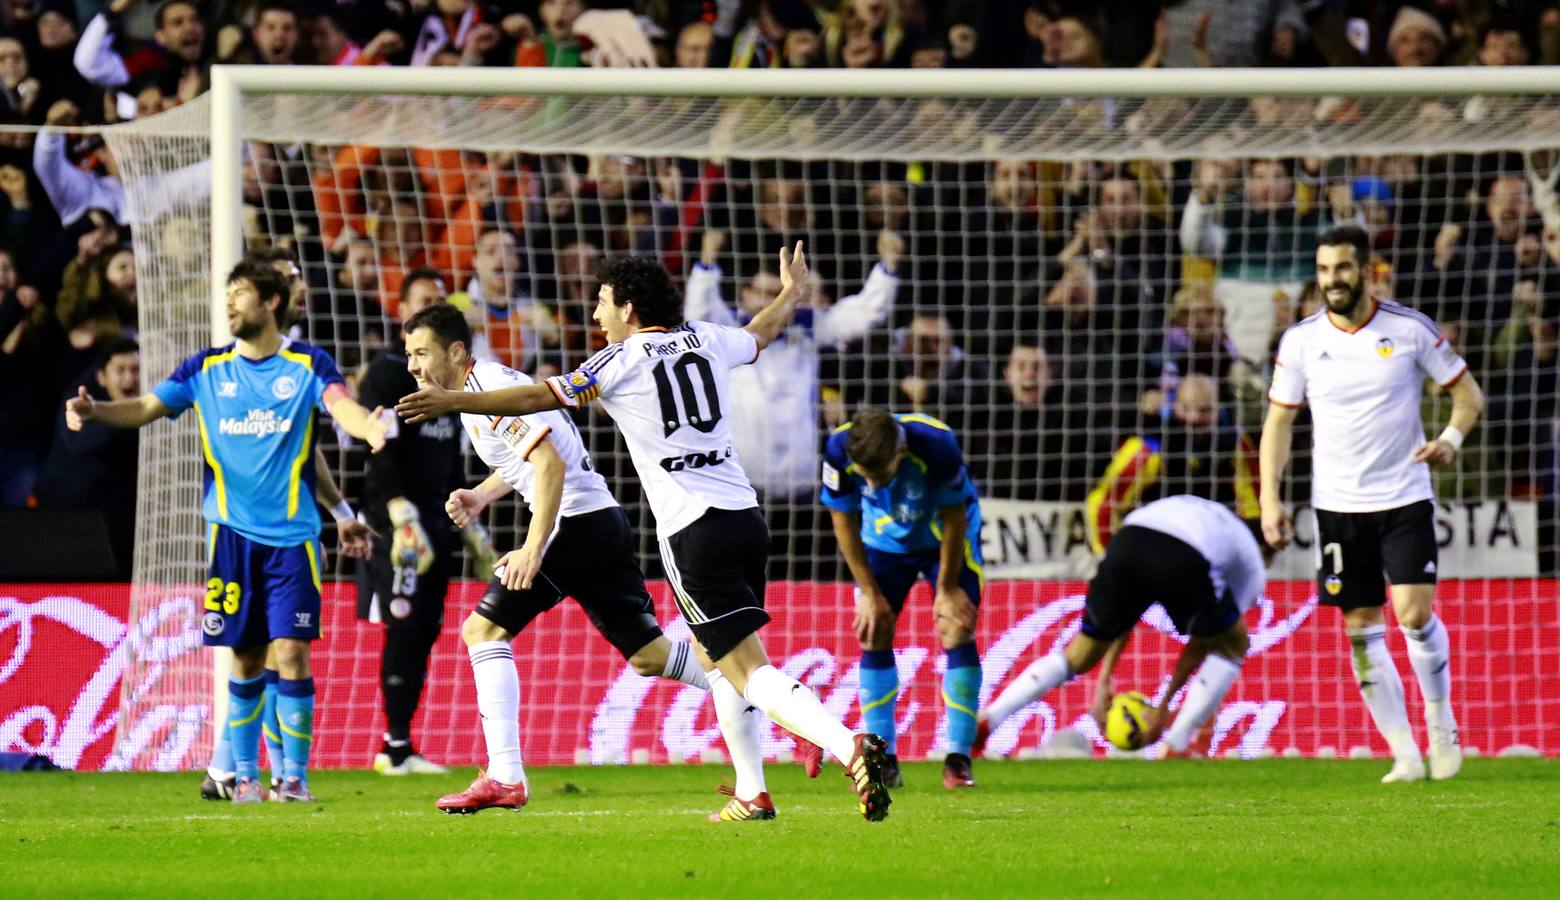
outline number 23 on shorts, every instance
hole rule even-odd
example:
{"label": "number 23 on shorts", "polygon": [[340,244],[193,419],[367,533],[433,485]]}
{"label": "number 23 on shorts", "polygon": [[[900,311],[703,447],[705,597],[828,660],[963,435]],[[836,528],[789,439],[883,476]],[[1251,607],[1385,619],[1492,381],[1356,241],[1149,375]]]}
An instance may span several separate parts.
{"label": "number 23 on shorts", "polygon": [[213,577],[208,580],[204,608],[208,611],[219,612],[229,615],[236,614],[241,606],[242,596],[242,586],[236,582],[224,582],[221,578]]}

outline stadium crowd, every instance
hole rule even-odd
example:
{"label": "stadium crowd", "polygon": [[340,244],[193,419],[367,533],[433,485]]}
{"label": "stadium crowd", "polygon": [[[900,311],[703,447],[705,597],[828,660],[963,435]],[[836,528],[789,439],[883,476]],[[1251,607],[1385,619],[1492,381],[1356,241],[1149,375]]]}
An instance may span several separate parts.
{"label": "stadium crowd", "polygon": [[[1131,500],[1188,490],[1255,510],[1255,448],[1272,352],[1284,327],[1320,308],[1311,279],[1315,238],[1327,226],[1357,222],[1373,234],[1369,289],[1435,315],[1490,392],[1490,410],[1459,469],[1441,480],[1443,496],[1534,498],[1554,521],[1560,273],[1560,153],[1110,162],[860,163],[554,156],[391,147],[251,144],[244,169],[248,240],[292,253],[310,286],[294,332],[329,349],[348,373],[394,345],[401,306],[415,292],[459,305],[478,328],[478,350],[520,370],[550,374],[578,364],[601,340],[589,319],[595,267],[607,253],[655,253],[688,288],[690,308],[739,320],[775,292],[777,248],[802,238],[815,265],[814,307],[785,345],[744,373],[740,455],[775,516],[777,574],[832,576],[834,555],[814,495],[822,435],[863,402],[935,414],[959,429],[986,497],[1087,502],[1091,543],[1102,544]],[[676,66],[688,68],[1513,65],[1560,64],[1560,2],[1478,0],[1416,4],[1359,0],[948,0],[717,0],[584,4],[581,0],[325,2],[6,0],[0,38],[1,124],[44,127],[0,132],[0,505],[105,509],[121,553],[133,520],[135,468],[135,435],[63,431],[61,398],[81,384],[105,399],[138,392],[136,234],[155,227],[162,245],[199,253],[196,223],[174,212],[131,222],[115,159],[99,136],[68,129],[154,115],[201,95],[212,65]],[[1314,101],[1255,99],[1230,115],[1230,132],[1348,113]],[[587,428],[594,453],[626,502],[634,495],[611,428]],[[1427,103],[1421,117],[1477,114]]]}

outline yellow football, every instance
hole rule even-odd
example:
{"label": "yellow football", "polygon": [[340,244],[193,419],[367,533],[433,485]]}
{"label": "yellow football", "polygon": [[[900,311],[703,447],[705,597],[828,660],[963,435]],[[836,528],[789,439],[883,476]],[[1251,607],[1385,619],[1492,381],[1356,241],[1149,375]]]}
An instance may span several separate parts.
{"label": "yellow football", "polygon": [[1148,713],[1151,707],[1145,695],[1136,691],[1116,693],[1112,698],[1106,717],[1105,737],[1114,746],[1123,750],[1134,751],[1142,748],[1148,728]]}

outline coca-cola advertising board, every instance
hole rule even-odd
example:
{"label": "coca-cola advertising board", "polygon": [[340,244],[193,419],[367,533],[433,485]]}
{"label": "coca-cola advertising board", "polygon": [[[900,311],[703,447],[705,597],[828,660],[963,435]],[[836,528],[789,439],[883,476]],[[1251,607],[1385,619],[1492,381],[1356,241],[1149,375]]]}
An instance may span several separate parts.
{"label": "coca-cola advertising board", "polygon": [[[194,592],[150,599],[131,623],[129,585],[0,585],[0,750],[39,752],[65,767],[189,769],[206,763],[211,682],[209,654],[201,649]],[[522,690],[522,740],[528,764],[698,761],[722,749],[711,706],[699,689],[634,674],[571,602],[536,620],[514,643]],[[1360,747],[1386,755],[1355,689],[1338,612],[1318,605],[1311,582],[1274,582],[1249,617],[1251,653],[1215,724],[1215,754],[1348,753]],[[1518,745],[1560,755],[1560,714],[1548,712],[1560,689],[1560,599],[1553,579],[1445,581],[1439,588],[1438,609],[1452,636],[1455,703],[1465,745],[1489,755]],[[326,635],[314,648],[314,674],[319,688],[314,766],[365,767],[378,747],[383,726],[378,691],[382,626],[356,621],[354,586],[334,583],[326,591]],[[851,629],[852,597],[849,585],[793,583],[772,585],[767,602],[774,620],[761,634],[774,663],[816,690],[829,709],[856,725],[859,651]],[[1077,631],[1085,584],[1075,581],[1007,581],[988,584],[978,630],[987,700],[1035,658],[1065,643]],[[484,756],[470,668],[458,636],[458,622],[477,603],[483,584],[452,586],[444,632],[435,648],[414,739],[426,757],[453,764],[478,764]],[[939,753],[946,725],[940,687],[943,665],[924,584],[913,594],[898,628],[900,756],[917,759]],[[1003,724],[992,737],[991,750],[1019,754],[1039,748],[1058,730],[1072,727],[1098,740],[1087,711],[1094,680],[1085,676]],[[1117,670],[1117,687],[1157,695],[1181,645],[1156,607],[1137,630]],[[672,640],[688,639],[664,584],[653,584],[658,607]],[[1420,700],[1399,632],[1392,628],[1388,639],[1415,710]],[[793,746],[785,733],[771,730],[765,741],[770,756],[784,758]]]}

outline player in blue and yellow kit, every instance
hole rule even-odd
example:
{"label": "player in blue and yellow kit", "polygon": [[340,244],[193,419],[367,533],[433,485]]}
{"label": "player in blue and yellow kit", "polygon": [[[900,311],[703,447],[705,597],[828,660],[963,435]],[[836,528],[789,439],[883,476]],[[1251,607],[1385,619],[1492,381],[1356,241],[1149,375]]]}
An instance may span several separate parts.
{"label": "player in blue and yellow kit", "polygon": [[933,584],[936,625],[946,658],[943,693],[948,715],[947,740],[951,750],[945,759],[943,784],[950,788],[974,786],[970,756],[974,738],[981,680],[980,660],[974,641],[976,614],[984,581],[979,536],[981,521],[977,492],[952,429],[930,416],[863,409],[827,440],[820,501],[831,511],[835,535],[858,589],[854,624],[864,652],[860,672],[860,703],[866,730],[886,737],[889,753],[883,777],[892,787],[902,783],[896,752],[895,703],[900,684],[892,647],[897,618],[912,586],[924,574]]}
{"label": "player in blue and yellow kit", "polygon": [[280,672],[277,703],[287,771],[278,799],[311,801],[305,773],[312,739],[314,692],[308,644],[320,636],[320,518],[314,506],[315,409],[326,411],[348,432],[377,451],[385,444],[385,423],[347,396],[345,385],[330,355],[304,344],[286,340],[279,331],[289,296],[287,281],[267,262],[246,259],[228,277],[227,310],[234,343],[189,357],[168,379],[138,399],[98,403],[83,392],[67,402],[67,425],[74,430],[90,419],[129,429],[195,409],[205,465],[203,515],[208,525],[209,574],[201,621],[206,645],[232,646],[234,655],[228,714],[237,783],[233,802],[250,803],[264,799],[258,768],[265,659],[270,645]]}

